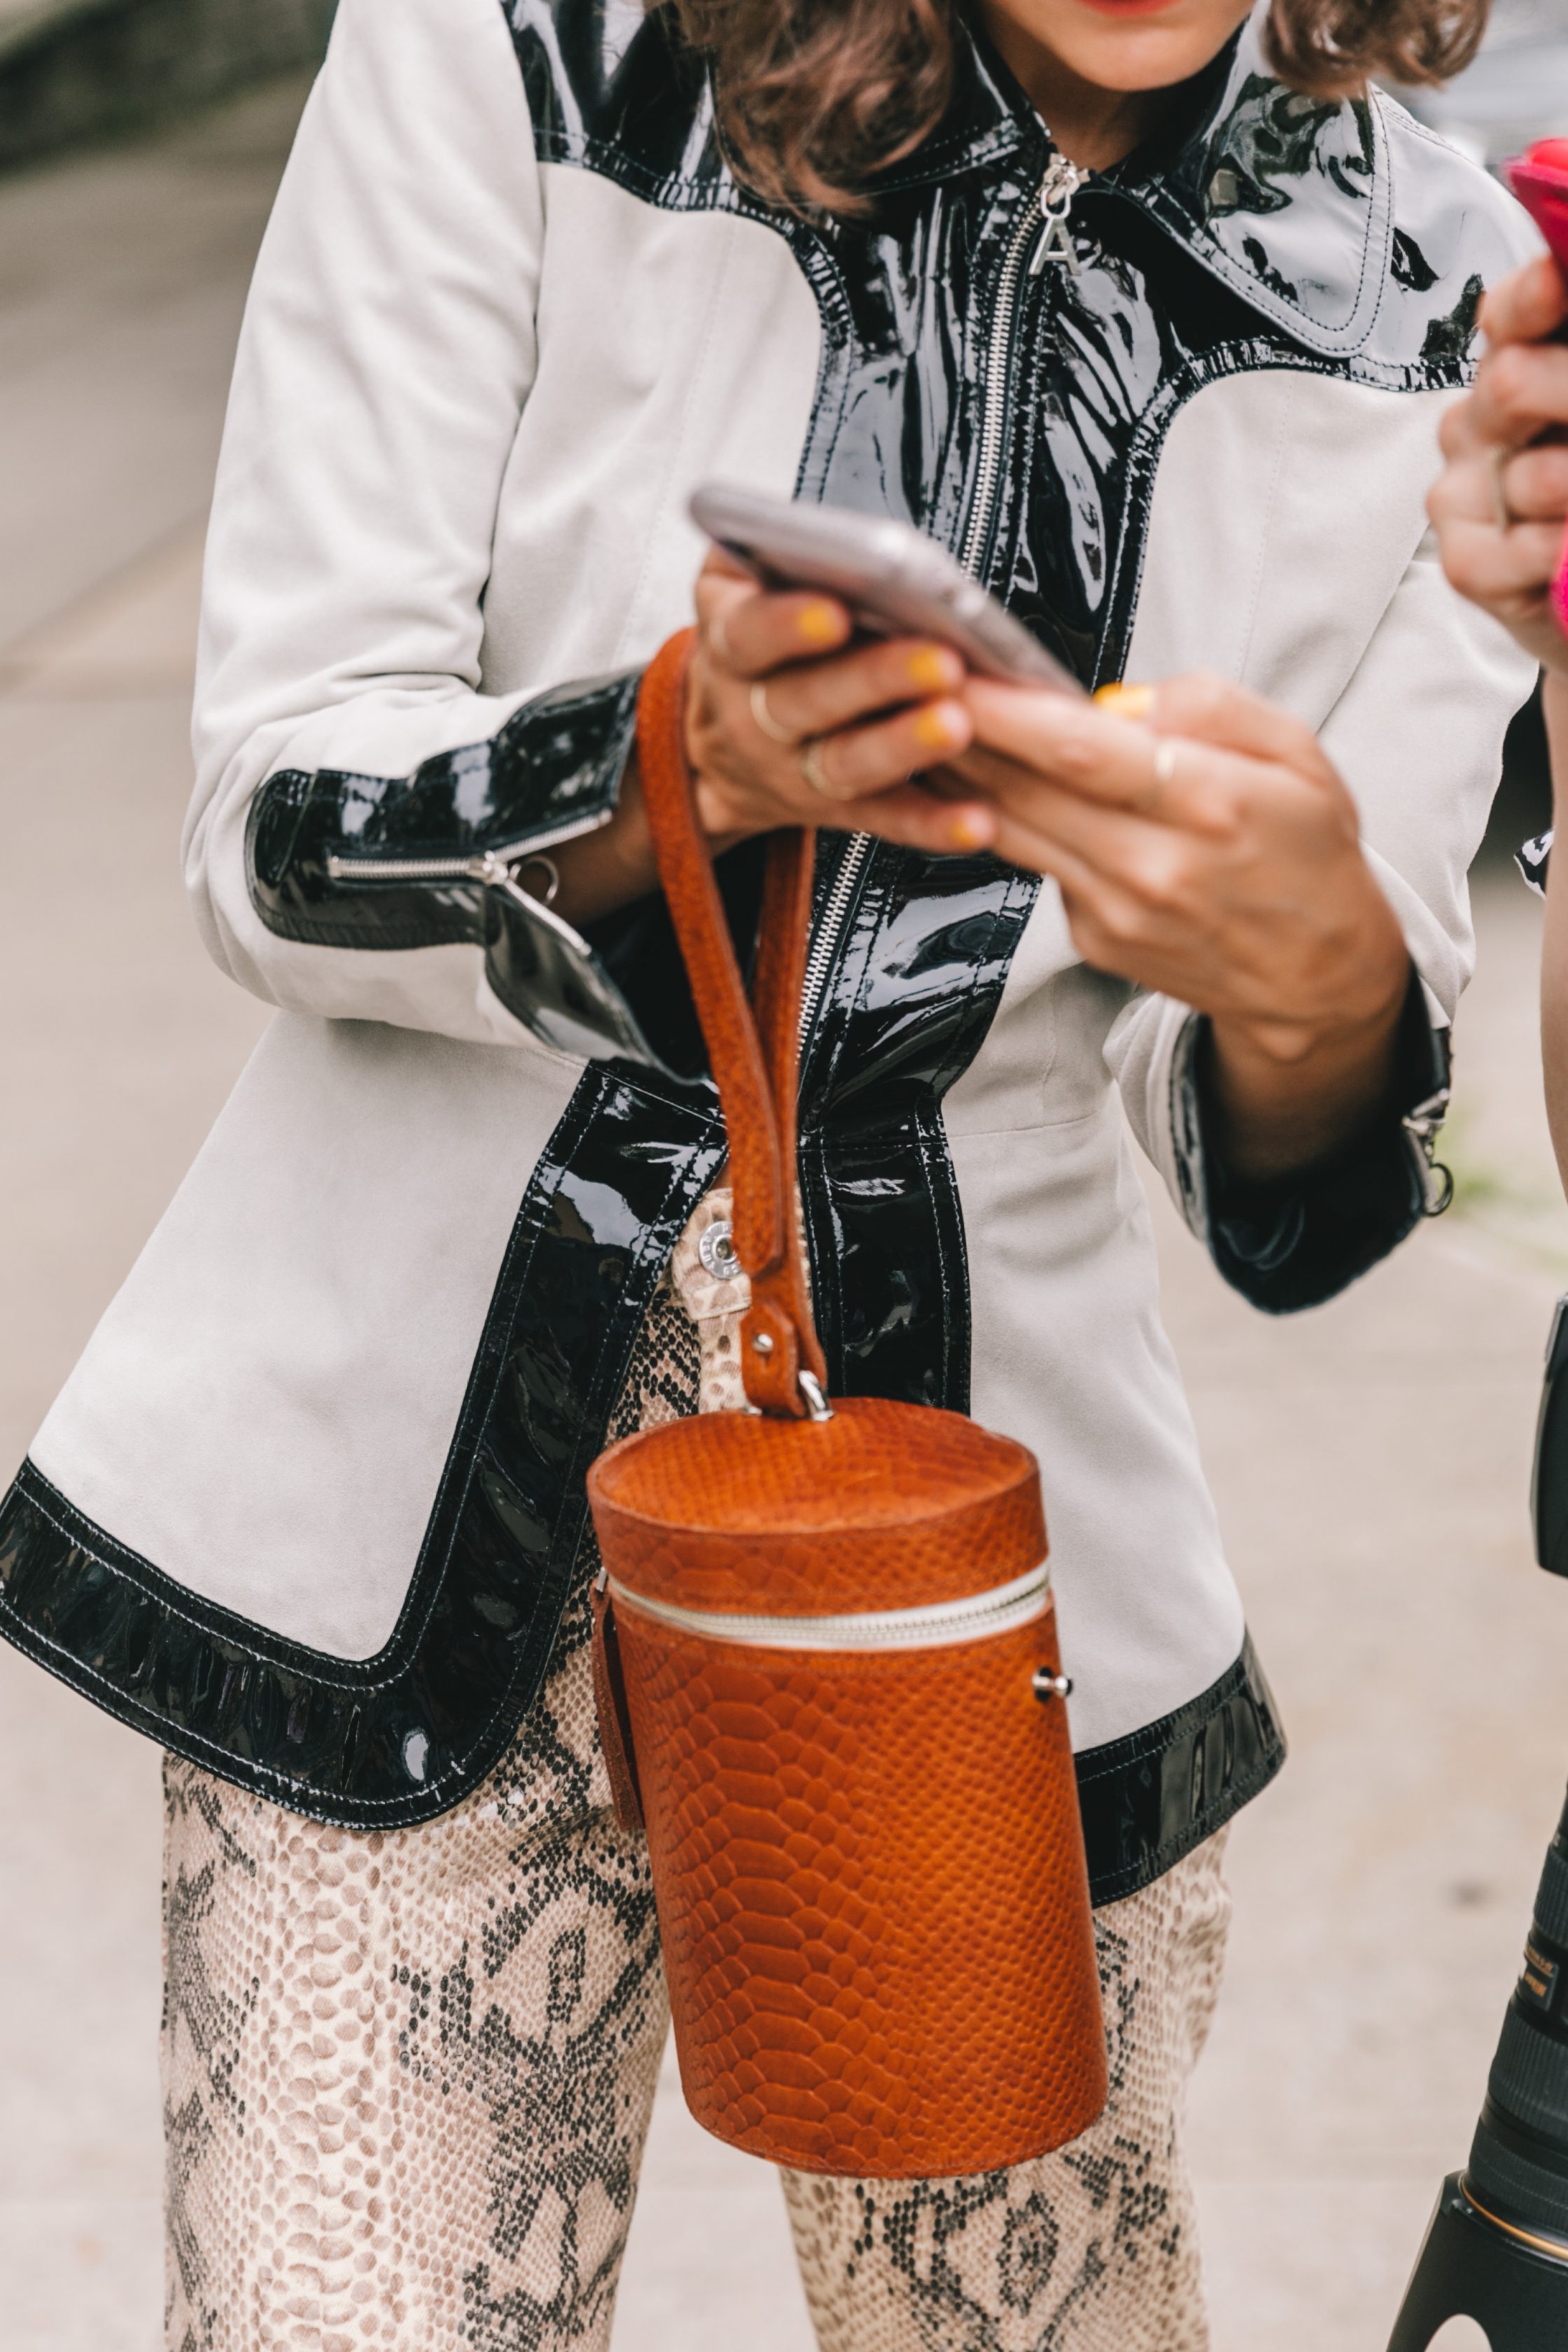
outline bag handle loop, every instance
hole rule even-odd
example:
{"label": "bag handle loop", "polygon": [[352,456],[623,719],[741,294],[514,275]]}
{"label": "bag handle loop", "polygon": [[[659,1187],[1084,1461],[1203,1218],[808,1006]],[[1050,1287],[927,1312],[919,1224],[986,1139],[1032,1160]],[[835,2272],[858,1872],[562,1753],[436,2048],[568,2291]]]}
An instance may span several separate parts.
{"label": "bag handle loop", "polygon": [[638,698],[637,746],[643,797],[661,884],[682,951],[728,1134],[735,1251],[751,1281],[752,1301],[742,1328],[742,1367],[747,1399],[772,1417],[826,1418],[826,1364],[812,1318],[795,1178],[798,1024],[808,940],[816,836],[814,827],[786,828],[772,835],[763,889],[753,1004],[749,1003],[696,807],[685,742],[685,691],[695,633],[688,628],[669,639],[647,667]]}

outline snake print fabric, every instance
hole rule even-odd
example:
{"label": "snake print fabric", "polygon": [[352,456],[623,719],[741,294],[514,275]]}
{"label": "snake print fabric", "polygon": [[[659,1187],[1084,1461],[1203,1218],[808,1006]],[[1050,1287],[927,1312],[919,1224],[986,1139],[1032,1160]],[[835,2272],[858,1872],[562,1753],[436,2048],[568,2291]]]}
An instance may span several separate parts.
{"label": "snake print fabric", "polygon": [[802,2275],[821,2352],[1205,2352],[1208,2339],[1192,2189],[1179,2137],[1187,2082],[1206,2037],[1218,1991],[1229,1913],[1221,1832],[1145,1891],[1094,1915],[1110,2065],[1110,2096],[1103,2117],[1067,2150],[1014,2170],[957,2180],[860,2183],[791,2172],[782,2176]]}
{"label": "snake print fabric", "polygon": [[[668,2020],[646,1843],[616,1828],[595,1730],[586,1591],[598,1568],[592,1536],[545,1690],[499,1768],[472,1798],[426,1828],[384,1834],[342,1832],[287,1813],[170,1758],[165,1763],[165,2000],[162,2046],[166,2156],[166,2347],[174,2352],[527,2352],[539,2346],[604,2347]],[[612,1435],[691,1411],[700,1377],[696,1332],[667,1286],[639,1339]]]}
{"label": "snake print fabric", "polygon": [[[495,1773],[472,1797],[431,1825],[387,1834],[337,1831],[285,1812],[171,1758],[165,1764],[165,2000],[162,2047],[167,2175],[166,2352],[604,2352],[668,2021],[646,1845],[616,1829],[594,1721],[586,1594],[597,1564],[591,1534],[545,1690]],[[824,2352],[1185,2352],[1205,2343],[1190,2208],[1174,2121],[1217,1980],[1225,1910],[1216,1840],[1146,1892],[1097,1916],[1116,2084],[1107,2121],[1060,2158],[978,2181],[900,2185],[784,2180],[807,2294]],[[610,1434],[741,1402],[737,1339],[748,1287],[701,1265],[700,1235],[729,1211],[716,1192],[694,1214],[641,1334]]]}

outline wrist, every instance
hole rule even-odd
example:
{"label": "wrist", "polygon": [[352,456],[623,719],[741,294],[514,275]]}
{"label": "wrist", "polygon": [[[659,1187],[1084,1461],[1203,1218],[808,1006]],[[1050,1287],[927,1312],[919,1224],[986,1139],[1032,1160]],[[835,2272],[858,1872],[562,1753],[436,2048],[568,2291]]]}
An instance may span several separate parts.
{"label": "wrist", "polygon": [[1386,932],[1357,972],[1353,985],[1331,1010],[1302,1017],[1213,1013],[1210,1030],[1235,1063],[1285,1075],[1327,1060],[1356,1059],[1396,1026],[1408,990],[1411,964],[1405,940],[1391,915]]}
{"label": "wrist", "polygon": [[1209,1023],[1206,1072],[1221,1150],[1237,1175],[1247,1181],[1268,1181],[1286,1177],[1339,1150],[1378,1114],[1393,1084],[1401,1025],[1413,979],[1409,957],[1401,941],[1399,965],[1367,1001],[1330,1019],[1290,1024],[1215,1016]]}
{"label": "wrist", "polygon": [[710,853],[716,856],[773,826],[759,823],[744,810],[742,796],[719,775],[694,768],[693,802],[699,824]]}

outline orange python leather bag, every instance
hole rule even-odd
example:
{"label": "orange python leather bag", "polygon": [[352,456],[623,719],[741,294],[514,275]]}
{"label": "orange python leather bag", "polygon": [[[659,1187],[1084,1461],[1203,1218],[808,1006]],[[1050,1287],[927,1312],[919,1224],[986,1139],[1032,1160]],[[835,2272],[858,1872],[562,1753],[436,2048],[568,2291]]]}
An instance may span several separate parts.
{"label": "orange python leather bag", "polygon": [[752,1283],[741,1353],[751,1412],[699,1415],[629,1436],[600,1454],[587,1485],[604,1568],[595,1594],[595,1675],[604,1744],[623,1820],[646,1823],[682,2083],[692,2114],[719,2137],[779,2164],[851,2177],[939,2177],[1007,2168],[1065,2144],[1096,2119],[1107,2097],[1105,2053],[1083,1846],[1050,1592],[1037,1464],[1027,1449],[950,1411],[875,1399],[824,1400],[825,1367],[810,1309],[795,1180],[797,1020],[806,949],[815,833],[780,832],[770,846],[752,1018],[693,803],[682,721],[689,632],[650,666],[638,706],[640,776],[662,882],[686,961],[727,1125],[736,1252]]}

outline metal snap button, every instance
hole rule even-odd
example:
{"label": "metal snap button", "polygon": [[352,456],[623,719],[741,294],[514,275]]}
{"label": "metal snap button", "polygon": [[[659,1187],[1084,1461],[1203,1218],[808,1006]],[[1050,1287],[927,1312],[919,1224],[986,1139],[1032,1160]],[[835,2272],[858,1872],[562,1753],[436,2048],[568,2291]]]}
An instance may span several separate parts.
{"label": "metal snap button", "polygon": [[718,1280],[731,1280],[744,1271],[733,1246],[731,1222],[719,1219],[705,1229],[699,1240],[699,1255],[701,1265],[710,1276]]}

